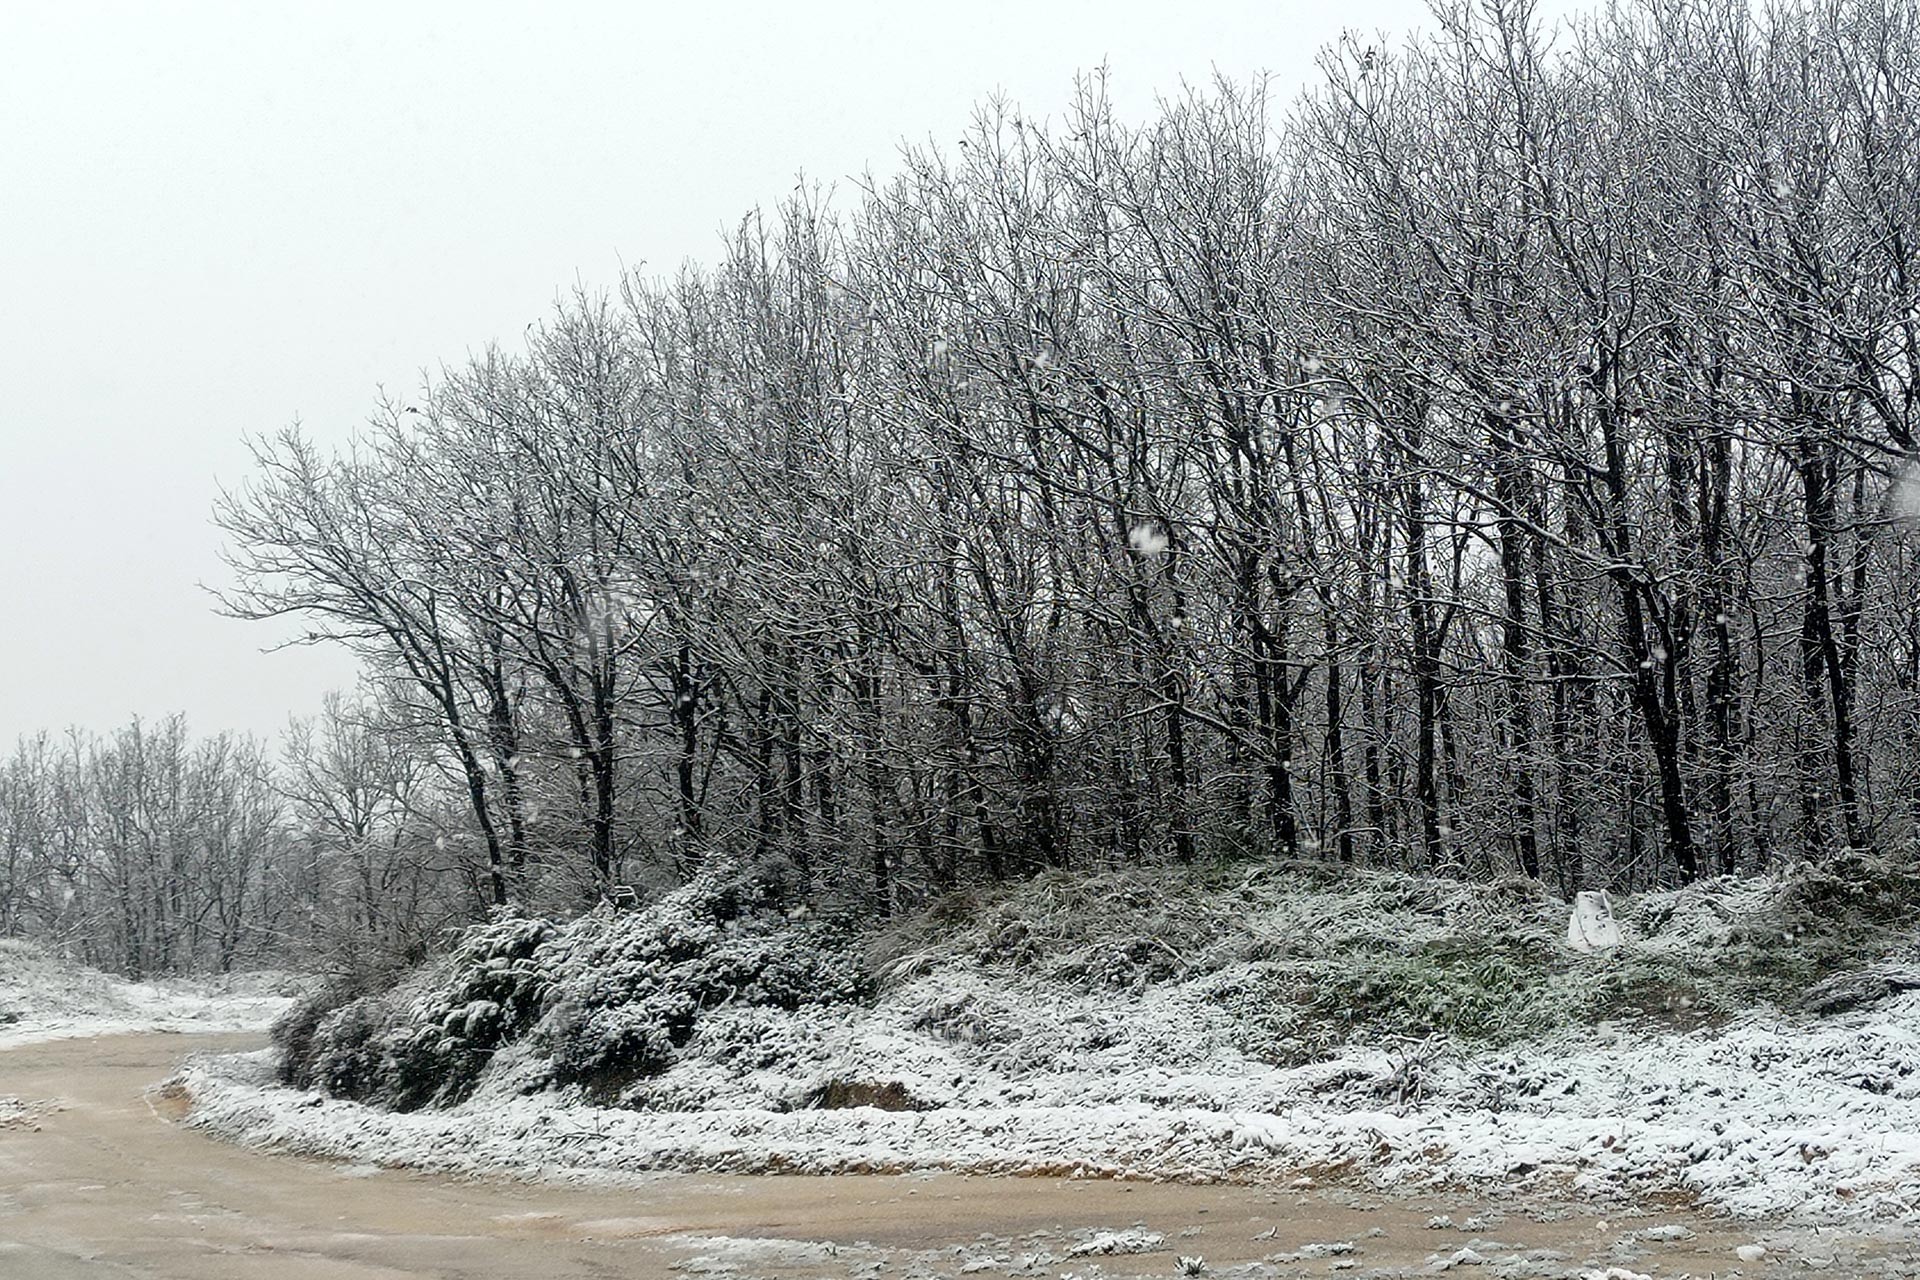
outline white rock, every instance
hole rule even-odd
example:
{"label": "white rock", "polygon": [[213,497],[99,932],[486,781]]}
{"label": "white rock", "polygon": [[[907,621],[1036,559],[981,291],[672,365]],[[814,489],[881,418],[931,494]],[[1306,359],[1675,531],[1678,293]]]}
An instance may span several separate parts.
{"label": "white rock", "polygon": [[1608,895],[1603,891],[1584,891],[1577,893],[1568,924],[1567,946],[1575,951],[1588,952],[1611,950],[1619,947],[1622,941]]}

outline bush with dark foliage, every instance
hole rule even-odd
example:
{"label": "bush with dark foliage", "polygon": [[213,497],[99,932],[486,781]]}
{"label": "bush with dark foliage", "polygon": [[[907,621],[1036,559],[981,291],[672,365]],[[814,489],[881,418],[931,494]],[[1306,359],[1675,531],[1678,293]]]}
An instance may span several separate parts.
{"label": "bush with dark foliage", "polygon": [[508,913],[466,930],[452,952],[384,993],[336,986],[294,1007],[275,1028],[285,1082],[399,1110],[451,1105],[468,1097],[498,1050],[532,1035],[531,1048],[550,1063],[546,1078],[612,1100],[624,1085],[661,1071],[691,1038],[703,1013],[727,1005],[788,1009],[867,998],[871,988],[852,937],[838,924],[789,917],[781,908],[777,885],[730,869],[717,869],[668,894],[642,912],[620,912],[604,907],[565,925]]}
{"label": "bush with dark foliage", "polygon": [[792,919],[780,910],[773,888],[755,879],[722,874],[702,878],[667,895],[646,912],[629,915],[593,914],[577,922],[546,951],[558,975],[536,1041],[551,1060],[556,1082],[583,1085],[596,1096],[613,1097],[623,1085],[663,1070],[692,1036],[702,1014],[727,1004],[787,1009],[864,999],[871,991],[857,951],[843,927],[830,923]]}

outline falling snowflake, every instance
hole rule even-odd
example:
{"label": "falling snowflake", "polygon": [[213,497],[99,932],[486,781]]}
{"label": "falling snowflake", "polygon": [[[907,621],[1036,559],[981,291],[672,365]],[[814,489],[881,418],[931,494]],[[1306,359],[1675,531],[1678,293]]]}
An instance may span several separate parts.
{"label": "falling snowflake", "polygon": [[1896,519],[1910,526],[1920,526],[1920,461],[1911,461],[1899,472],[1895,479],[1892,494],[1892,509]]}
{"label": "falling snowflake", "polygon": [[1169,546],[1169,538],[1164,527],[1154,523],[1143,522],[1134,525],[1129,531],[1128,542],[1131,549],[1141,557],[1155,557],[1165,554]]}

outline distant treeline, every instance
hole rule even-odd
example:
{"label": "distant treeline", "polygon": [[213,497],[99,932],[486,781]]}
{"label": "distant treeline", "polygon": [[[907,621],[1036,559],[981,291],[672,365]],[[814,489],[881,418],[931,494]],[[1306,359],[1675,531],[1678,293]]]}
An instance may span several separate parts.
{"label": "distant treeline", "polygon": [[1053,126],[994,103],[953,146],[905,150],[894,175],[832,202],[810,190],[740,224],[719,264],[564,303],[519,352],[487,351],[387,405],[349,453],[329,456],[292,431],[257,444],[257,473],[221,504],[241,617],[289,616],[364,658],[390,744],[446,770],[468,812],[457,841],[492,901],[582,901],[615,882],[672,880],[720,853],[784,864],[797,891],[885,912],[924,893],[1040,869],[1274,852],[1478,876],[1537,875],[1560,887],[1671,881],[1910,841],[1920,803],[1920,440],[1920,28],[1913,3],[1665,0],[1619,6],[1547,36],[1525,0],[1441,5],[1431,34],[1395,49],[1349,41],[1325,52],[1321,83],[1276,113],[1258,86],[1181,93],[1141,126],[1116,120],[1097,76]]}
{"label": "distant treeline", "polygon": [[25,738],[0,764],[0,937],[29,937],[100,968],[142,976],[286,963],[366,973],[425,954],[440,927],[469,919],[479,898],[469,862],[449,853],[450,818],[420,762],[367,722],[364,710],[334,697],[316,720],[292,724],[275,761],[256,740],[225,735],[195,739],[178,715],[151,725],[137,721],[104,738],[78,731]]}

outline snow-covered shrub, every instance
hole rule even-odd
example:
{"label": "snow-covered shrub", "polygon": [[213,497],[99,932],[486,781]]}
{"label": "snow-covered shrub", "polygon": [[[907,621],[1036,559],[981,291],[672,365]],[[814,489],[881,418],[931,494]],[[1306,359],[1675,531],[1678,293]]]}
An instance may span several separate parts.
{"label": "snow-covered shrub", "polygon": [[296,1008],[275,1031],[283,1052],[283,1077],[300,1086],[317,1088],[335,1096],[375,1102],[401,1111],[465,1098],[494,1052],[530,1029],[540,1012],[549,980],[538,953],[556,927],[544,920],[507,915],[466,930],[451,954],[392,991],[353,996],[329,1010],[321,1000]]}
{"label": "snow-covered shrub", "polygon": [[407,1025],[388,1034],[392,1073],[385,1102],[399,1110],[465,1098],[495,1051],[530,1030],[542,1010],[550,979],[541,946],[555,935],[556,927],[547,920],[506,915],[467,930],[445,966],[443,979],[419,991],[407,1005]]}
{"label": "snow-covered shrub", "polygon": [[691,1038],[704,1014],[724,1006],[761,1006],[788,1010],[865,998],[869,985],[860,958],[845,931],[831,924],[787,918],[770,887],[738,873],[719,869],[668,895],[646,911],[628,914],[596,913],[575,923],[542,954],[557,975],[538,1042],[550,1056],[558,1082],[584,1085],[600,1096],[616,1096],[621,1086],[663,1070]]}
{"label": "snow-covered shrub", "polygon": [[15,1005],[20,1002],[18,992],[9,991],[9,987],[26,985],[12,980],[14,975],[30,967],[45,964],[45,953],[38,945],[21,939],[0,938],[0,975],[6,975],[0,978],[0,1027],[22,1020],[23,1015]]}
{"label": "snow-covered shrub", "polygon": [[322,1087],[316,1076],[316,1056],[319,1051],[319,1029],[329,1017],[367,994],[363,986],[344,981],[335,981],[314,990],[296,1001],[275,1021],[270,1030],[271,1040],[280,1051],[279,1077],[282,1082],[302,1089]]}
{"label": "snow-covered shrub", "polygon": [[1846,849],[1820,862],[1796,864],[1782,876],[1774,895],[1774,904],[1779,913],[1804,917],[1806,923],[1851,919],[1883,923],[1910,916],[1920,901],[1920,868],[1909,854],[1884,855],[1864,850]]}
{"label": "snow-covered shrub", "polygon": [[324,1015],[312,1029],[304,1080],[299,1082],[339,1098],[370,1099],[379,1097],[385,1077],[382,1037],[390,1013],[380,996],[368,995],[354,998]]}
{"label": "snow-covered shrub", "polygon": [[504,1046],[528,1040],[519,1062],[528,1081],[578,1085],[615,1097],[621,1086],[664,1070],[708,1013],[723,1007],[794,1010],[864,998],[870,990],[861,957],[845,930],[831,923],[788,918],[775,885],[720,867],[636,913],[603,908],[564,925],[510,913],[464,931],[452,952],[384,992],[335,988],[289,1013],[275,1033],[283,1052],[283,1080],[399,1110],[455,1103],[471,1095],[486,1067]]}

